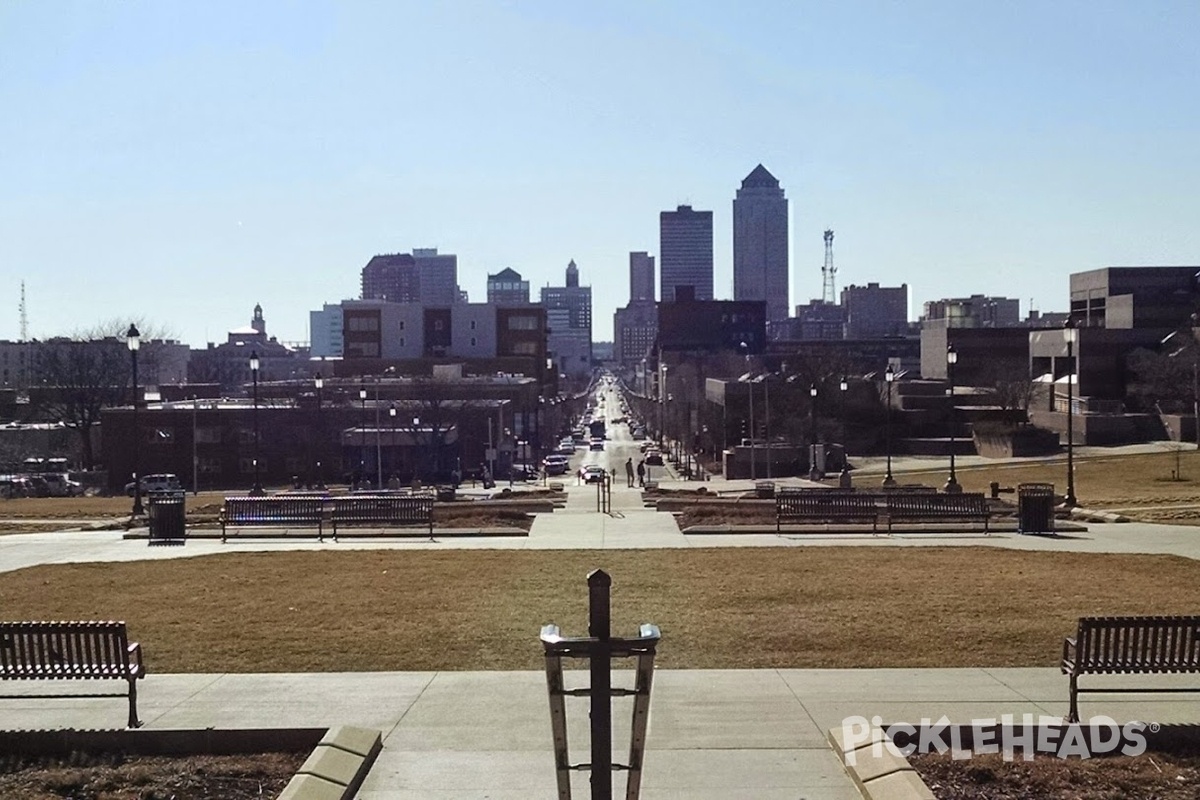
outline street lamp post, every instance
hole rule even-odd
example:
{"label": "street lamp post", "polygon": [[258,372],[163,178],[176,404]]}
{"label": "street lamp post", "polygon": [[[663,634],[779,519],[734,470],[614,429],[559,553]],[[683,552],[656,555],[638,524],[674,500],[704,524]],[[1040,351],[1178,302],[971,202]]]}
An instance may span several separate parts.
{"label": "street lamp post", "polygon": [[957,350],[950,344],[947,348],[946,356],[947,362],[948,395],[950,399],[949,412],[950,440],[950,470],[948,479],[944,487],[945,493],[959,493],[963,490],[956,478],[955,428],[956,418],[954,371],[958,358]]}
{"label": "street lamp post", "polygon": [[1074,482],[1073,451],[1073,385],[1075,381],[1074,346],[1077,340],[1078,331],[1074,326],[1072,320],[1068,319],[1064,331],[1067,349],[1067,431],[1068,435],[1067,450],[1067,491],[1064,501],[1066,506],[1073,507],[1077,504]]}
{"label": "street lamp post", "polygon": [[253,398],[252,417],[254,432],[254,453],[253,457],[254,469],[254,482],[250,494],[256,496],[264,494],[263,488],[260,482],[260,468],[259,464],[260,454],[260,436],[258,414],[258,377],[260,364],[257,352],[252,350],[249,363],[252,376]]}
{"label": "street lamp post", "polygon": [[137,357],[140,344],[140,332],[132,322],[127,332],[127,345],[131,355],[133,394],[133,459],[134,499],[131,513],[132,517],[143,515],[144,511],[141,496],[140,467],[140,440],[138,422],[139,388],[138,381],[138,361]]}
{"label": "street lamp post", "polygon": [[847,426],[846,394],[848,390],[848,381],[843,374],[839,384],[840,408],[842,435],[842,467],[839,477],[839,488],[851,488],[852,480],[849,469],[847,439],[848,424]]}
{"label": "street lamp post", "polygon": [[396,452],[395,430],[397,411],[395,402],[392,402],[389,407],[390,434],[389,441],[391,453],[390,460],[392,466],[391,473],[394,478],[397,473],[396,467],[397,463]]}
{"label": "street lamp post", "polygon": [[818,445],[817,428],[817,409],[818,389],[815,383],[810,386],[810,452],[809,457],[810,463],[809,480],[816,481],[821,477],[817,464],[817,449]]}
{"label": "street lamp post", "polygon": [[360,422],[362,434],[360,438],[360,463],[358,473],[355,478],[355,488],[365,480],[366,427],[366,405],[367,391],[364,383],[361,387],[359,393],[360,403],[361,409]]}
{"label": "street lamp post", "polygon": [[882,486],[887,487],[895,486],[896,482],[892,473],[892,432],[891,428],[892,418],[892,385],[895,379],[895,371],[890,363],[885,370],[885,381],[887,390],[886,417],[886,474]]}
{"label": "street lamp post", "polygon": [[317,488],[322,490],[326,488],[324,481],[323,460],[325,441],[322,411],[322,393],[324,382],[322,375],[319,371],[314,378],[316,394],[317,436],[316,471]]}
{"label": "street lamp post", "polygon": [[658,433],[660,453],[664,445],[664,418],[666,395],[666,384],[668,368],[666,364],[660,364],[660,379],[658,391],[659,401],[659,429]]}

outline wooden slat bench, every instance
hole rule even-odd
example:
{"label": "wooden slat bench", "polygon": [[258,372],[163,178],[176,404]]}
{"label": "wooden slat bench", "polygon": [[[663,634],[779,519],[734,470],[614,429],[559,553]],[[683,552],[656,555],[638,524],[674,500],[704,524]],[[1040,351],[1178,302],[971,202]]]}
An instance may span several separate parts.
{"label": "wooden slat bench", "polygon": [[984,531],[988,533],[988,526],[990,514],[986,499],[982,493],[935,494],[913,493],[890,493],[886,495],[884,512],[887,518],[887,525],[890,532],[893,522],[928,521],[981,521],[984,525]]}
{"label": "wooden slat bench", "polygon": [[1191,673],[1200,672],[1200,616],[1129,616],[1123,617],[1087,617],[1079,619],[1076,636],[1064,640],[1061,671],[1069,677],[1070,704],[1067,722],[1078,722],[1078,693],[1085,692],[1198,692],[1198,688],[1079,688],[1078,677],[1086,674]]}
{"label": "wooden slat bench", "polygon": [[81,622],[0,622],[0,680],[17,679],[41,680],[78,679],[110,679],[127,681],[128,691],[124,694],[100,693],[59,695],[31,694],[0,695],[3,699],[67,699],[75,697],[94,698],[127,696],[129,705],[128,727],[138,728],[136,681],[145,675],[140,644],[129,643],[124,622],[85,621]]}
{"label": "wooden slat bench", "polygon": [[323,541],[323,520],[328,497],[317,495],[279,495],[267,496],[226,497],[220,515],[222,542],[226,541],[228,528],[255,527],[298,528],[316,528],[319,541]]}
{"label": "wooden slat bench", "polygon": [[873,532],[877,527],[878,511],[875,495],[838,491],[814,491],[790,492],[776,494],[777,533],[784,522],[871,522]]}
{"label": "wooden slat bench", "polygon": [[332,500],[331,524],[334,538],[337,539],[339,527],[359,525],[388,527],[422,525],[427,527],[429,537],[433,538],[433,518],[434,496],[427,494],[410,495],[376,495],[339,497]]}

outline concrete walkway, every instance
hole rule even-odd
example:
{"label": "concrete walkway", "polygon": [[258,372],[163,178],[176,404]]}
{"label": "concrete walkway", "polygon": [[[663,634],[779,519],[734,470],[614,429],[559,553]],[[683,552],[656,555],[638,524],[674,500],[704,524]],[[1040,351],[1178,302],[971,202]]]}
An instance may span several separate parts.
{"label": "concrete walkway", "polygon": [[[824,737],[852,716],[916,723],[945,717],[959,723],[1007,714],[1061,717],[1066,711],[1067,680],[1054,669],[950,669],[786,670],[661,670],[655,676],[643,787],[645,798],[850,800],[859,796]],[[367,800],[518,800],[554,796],[555,782],[545,678],[541,671],[495,672],[150,675],[141,683],[140,711],[147,728],[199,728],[318,727],[348,724],[381,730],[385,747],[358,796]],[[4,728],[114,728],[124,723],[124,700],[29,700],[2,700]],[[1163,722],[1193,722],[1200,711],[1200,695],[1167,695],[1168,699],[1127,695],[1084,695],[1083,714]],[[586,761],[588,754],[586,699],[567,699],[572,761]],[[614,758],[625,762],[628,748],[629,700],[614,702]],[[586,774],[574,777],[576,797],[587,797]],[[570,673],[567,686],[586,685],[586,674]],[[613,685],[632,685],[632,674],[619,673]]]}

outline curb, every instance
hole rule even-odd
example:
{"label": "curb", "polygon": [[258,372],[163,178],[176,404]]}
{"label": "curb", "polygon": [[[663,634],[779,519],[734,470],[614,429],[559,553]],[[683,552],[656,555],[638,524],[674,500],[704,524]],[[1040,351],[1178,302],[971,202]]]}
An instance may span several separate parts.
{"label": "curb", "polygon": [[935,796],[906,758],[890,753],[887,748],[879,747],[876,753],[871,752],[879,743],[869,743],[856,747],[847,747],[841,736],[843,732],[839,727],[828,730],[828,740],[848,774],[862,795],[869,800],[936,800]]}
{"label": "curb", "polygon": [[382,748],[382,736],[380,731],[350,726],[343,726],[329,729],[299,770],[279,796],[279,800],[348,800],[354,797]]}

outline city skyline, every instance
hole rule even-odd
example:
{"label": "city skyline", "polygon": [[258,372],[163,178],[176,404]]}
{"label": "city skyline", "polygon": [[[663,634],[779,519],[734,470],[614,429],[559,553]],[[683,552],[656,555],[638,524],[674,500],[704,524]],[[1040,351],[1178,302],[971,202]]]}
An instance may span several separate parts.
{"label": "city skyline", "polygon": [[[114,318],[149,319],[198,347],[244,324],[245,309],[261,302],[280,340],[306,340],[309,311],[357,295],[361,268],[373,255],[433,247],[458,256],[459,283],[477,302],[485,297],[486,275],[511,266],[536,288],[556,284],[572,258],[594,292],[594,339],[611,340],[612,311],[626,302],[628,253],[642,250],[659,259],[657,215],[681,204],[714,211],[714,297],[733,298],[731,196],[754,164],[765,163],[786,188],[790,205],[789,309],[821,294],[822,231],[837,229],[838,285],[908,285],[910,320],[926,300],[982,294],[1020,298],[1023,313],[1064,309],[1069,273],[1119,264],[1189,264],[1200,251],[1196,94],[1197,55],[1189,40],[1200,10],[1188,4],[1020,3],[995,8],[931,2],[898,8],[857,3],[801,8],[765,1],[750,15],[731,7],[673,3],[576,8],[466,3],[451,9],[415,4],[279,4],[134,2],[111,5],[10,4],[0,9],[0,94],[8,124],[0,124],[0,339],[19,339],[18,290],[25,281],[30,337],[43,338]],[[397,30],[405,31],[405,59],[390,59]]]}

